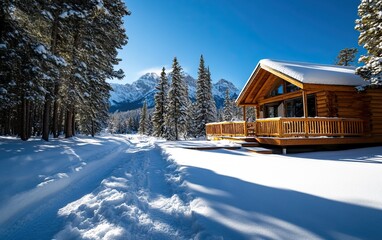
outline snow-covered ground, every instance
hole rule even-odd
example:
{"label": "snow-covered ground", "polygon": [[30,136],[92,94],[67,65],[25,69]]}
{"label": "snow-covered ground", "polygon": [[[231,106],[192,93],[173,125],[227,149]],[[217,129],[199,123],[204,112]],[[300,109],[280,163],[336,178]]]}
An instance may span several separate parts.
{"label": "snow-covered ground", "polygon": [[94,138],[84,137],[46,141],[36,140],[25,142],[12,138],[0,137],[0,239],[241,239],[382,239],[382,146],[342,151],[319,152],[282,155],[264,155],[246,152],[242,150],[227,150],[223,149],[203,151],[188,149],[200,145],[233,145],[226,142],[185,141],[171,142],[133,135],[105,135]]}

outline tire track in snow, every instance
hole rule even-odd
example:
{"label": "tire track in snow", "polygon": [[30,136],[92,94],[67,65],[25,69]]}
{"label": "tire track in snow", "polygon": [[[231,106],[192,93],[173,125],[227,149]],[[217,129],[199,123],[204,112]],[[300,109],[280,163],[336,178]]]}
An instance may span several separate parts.
{"label": "tire track in snow", "polygon": [[59,210],[59,215],[66,218],[67,223],[64,229],[55,236],[56,239],[170,239],[190,239],[194,236],[192,212],[188,201],[177,188],[177,184],[171,181],[174,174],[174,168],[162,157],[161,150],[152,143],[142,139],[135,142],[136,149],[130,148],[130,160],[114,171],[111,176],[103,180],[100,186],[91,193],[67,205]]}

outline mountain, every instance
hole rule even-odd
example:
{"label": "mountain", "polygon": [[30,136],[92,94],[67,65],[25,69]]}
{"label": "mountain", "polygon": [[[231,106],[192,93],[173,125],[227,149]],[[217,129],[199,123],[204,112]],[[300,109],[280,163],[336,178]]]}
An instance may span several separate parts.
{"label": "mountain", "polygon": [[[141,108],[145,99],[147,102],[148,108],[154,107],[154,96],[156,91],[155,87],[159,80],[160,76],[155,73],[146,73],[137,80],[130,84],[120,84],[112,83],[110,84],[113,90],[110,93],[111,95],[109,99],[110,105],[110,112],[119,111],[126,111]],[[222,108],[224,101],[226,88],[229,88],[231,99],[234,99],[238,96],[239,92],[238,88],[231,82],[221,78],[219,81],[213,84],[212,92],[218,108]],[[189,96],[192,101],[195,101],[196,97],[196,80],[191,76],[185,73],[185,80],[188,85]],[[171,78],[171,73],[168,77]]]}

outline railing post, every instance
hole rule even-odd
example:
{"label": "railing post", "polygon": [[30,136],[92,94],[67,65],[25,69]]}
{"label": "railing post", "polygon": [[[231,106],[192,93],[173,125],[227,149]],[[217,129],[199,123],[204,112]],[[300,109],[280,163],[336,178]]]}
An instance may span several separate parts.
{"label": "railing post", "polygon": [[339,128],[340,132],[340,136],[343,137],[345,136],[344,129],[344,120],[341,118],[339,122],[339,126],[340,124]]}
{"label": "railing post", "polygon": [[304,124],[305,137],[308,137],[309,133],[309,129],[308,118],[304,118],[303,122]]}
{"label": "railing post", "polygon": [[282,137],[283,135],[283,128],[282,124],[283,126],[282,119],[281,117],[279,120],[278,127],[279,137]]}

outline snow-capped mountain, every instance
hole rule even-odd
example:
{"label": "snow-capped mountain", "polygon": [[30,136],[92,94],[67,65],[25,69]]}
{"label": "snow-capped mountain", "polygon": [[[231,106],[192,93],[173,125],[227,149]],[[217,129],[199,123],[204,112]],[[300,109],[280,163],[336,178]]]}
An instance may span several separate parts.
{"label": "snow-capped mountain", "polygon": [[[136,109],[142,107],[144,101],[146,100],[149,108],[154,107],[154,96],[156,91],[155,87],[159,80],[160,76],[155,73],[147,73],[131,84],[121,84],[111,83],[112,91],[110,92],[111,96],[109,100],[111,106],[110,109],[111,112],[117,111],[124,111]],[[224,79],[222,79],[217,82],[213,84],[213,88],[212,92],[218,108],[223,106],[226,89],[228,88],[232,99],[236,98],[238,96],[239,92],[238,88],[231,82]],[[185,73],[185,80],[188,84],[189,96],[193,102],[196,98],[196,80],[191,76]],[[168,77],[171,78],[171,75]]]}

